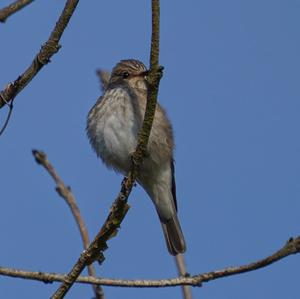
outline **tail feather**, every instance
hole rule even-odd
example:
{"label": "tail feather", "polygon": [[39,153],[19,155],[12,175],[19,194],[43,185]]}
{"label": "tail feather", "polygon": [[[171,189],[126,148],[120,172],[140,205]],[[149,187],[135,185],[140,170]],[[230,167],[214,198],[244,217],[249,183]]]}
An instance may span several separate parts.
{"label": "tail feather", "polygon": [[179,222],[177,215],[176,213],[172,218],[165,222],[161,222],[167,246],[170,253],[171,254],[175,256],[176,255],[180,253],[184,253],[186,249],[186,246],[184,238]]}

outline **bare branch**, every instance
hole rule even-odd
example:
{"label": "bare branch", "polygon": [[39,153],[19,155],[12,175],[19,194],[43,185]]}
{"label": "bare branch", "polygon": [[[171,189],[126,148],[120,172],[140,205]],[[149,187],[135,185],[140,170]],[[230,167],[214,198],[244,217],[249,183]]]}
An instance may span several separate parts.
{"label": "bare branch", "polygon": [[[191,276],[187,273],[185,260],[184,258],[184,254],[179,254],[174,257],[175,261],[178,271],[178,275],[182,277],[188,277]],[[182,294],[184,299],[192,299],[192,294],[190,286],[184,285],[182,287]]]}
{"label": "bare branch", "polygon": [[150,66],[150,72],[148,77],[149,85],[149,90],[145,114],[143,124],[139,134],[137,146],[132,158],[132,168],[127,177],[124,178],[119,195],[112,205],[110,213],[100,231],[90,245],[88,249],[83,252],[72,269],[65,278],[64,281],[51,298],[56,299],[63,298],[74,283],[87,264],[91,263],[97,259],[102,262],[104,257],[102,252],[108,248],[106,242],[117,234],[118,229],[126,214],[129,208],[127,202],[136,178],[145,153],[154,117],[157,99],[158,89],[161,76],[161,69],[158,64],[159,60],[159,0],[152,0],[152,36],[151,43]]}
{"label": "bare branch", "polygon": [[[87,276],[79,276],[76,281],[78,283],[106,285],[104,286],[125,287],[149,288],[166,287],[171,287],[183,285],[188,285],[198,287],[202,286],[202,283],[207,282],[225,277],[248,272],[260,269],[270,265],[284,258],[294,254],[300,253],[300,236],[289,239],[285,245],[279,250],[270,256],[255,262],[237,267],[230,267],[223,269],[196,275],[189,277],[184,277],[156,280],[132,280],[120,279],[98,278]],[[15,269],[0,267],[0,275],[27,279],[41,281],[48,283],[56,281],[64,281],[67,275],[63,274],[58,274],[39,272],[32,272]]]}
{"label": "bare branch", "polygon": [[20,10],[35,0],[16,0],[16,1],[7,6],[0,10],[0,22],[5,23],[5,22],[9,16]]}
{"label": "bare branch", "polygon": [[290,255],[300,253],[300,236],[294,238],[296,239],[291,238],[286,242],[285,246],[272,255],[268,257],[263,259],[243,266],[237,267],[232,267],[217,271],[206,273],[200,275],[194,276],[195,279],[199,279],[200,282],[206,282],[217,279],[223,277],[230,276],[243,273],[253,271],[265,267],[286,257]]}
{"label": "bare branch", "polygon": [[36,150],[31,151],[37,163],[41,165],[46,169],[57,185],[56,190],[59,195],[64,199],[69,206],[78,226],[85,249],[89,244],[89,239],[87,230],[83,220],[80,214],[79,207],[78,207],[74,196],[71,191],[70,187],[67,187],[64,183],[60,178],[51,164],[47,158],[46,154],[44,152]]}
{"label": "bare branch", "polygon": [[24,89],[27,85],[48,62],[50,62],[50,58],[56,53],[57,53],[60,47],[59,43],[60,39],[74,12],[79,1],[80,0],[67,0],[66,4],[53,30],[50,35],[49,39],[43,44],[39,52],[34,59],[31,65],[26,69],[24,73],[19,76],[16,80],[8,84],[6,88],[0,92],[0,109],[5,105],[15,98],[18,93]]}
{"label": "bare branch", "polygon": [[2,98],[1,92],[0,94],[0,99],[1,99],[5,102],[9,109],[7,116],[1,129],[0,130],[0,136],[2,135],[8,125],[10,118],[12,114],[13,108],[13,100],[10,102],[9,103],[4,100],[6,99]]}
{"label": "bare branch", "polygon": [[[35,158],[36,162],[44,167],[53,179],[57,185],[56,190],[59,195],[63,198],[68,205],[74,218],[79,230],[82,240],[84,249],[88,248],[90,242],[89,239],[88,232],[85,225],[75,198],[71,191],[70,187],[66,186],[56,172],[54,168],[51,164],[47,158],[46,154],[42,152],[37,150],[33,150],[32,153]],[[94,292],[97,299],[104,299],[104,293],[102,289],[99,285],[93,285]],[[88,272],[91,277],[96,277],[96,271],[91,263],[88,267]]]}

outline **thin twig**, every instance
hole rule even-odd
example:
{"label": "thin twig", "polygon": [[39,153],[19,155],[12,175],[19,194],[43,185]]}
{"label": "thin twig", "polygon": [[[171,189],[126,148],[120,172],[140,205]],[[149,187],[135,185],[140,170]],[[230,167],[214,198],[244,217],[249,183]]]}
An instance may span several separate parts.
{"label": "thin twig", "polygon": [[[56,190],[59,195],[63,198],[68,205],[74,218],[79,230],[82,240],[84,249],[87,249],[90,243],[88,233],[75,198],[71,191],[70,187],[66,186],[58,175],[44,152],[36,150],[33,150],[32,153],[35,158],[36,162],[44,167],[56,183]],[[99,285],[93,285],[94,292],[97,299],[104,299],[104,293],[102,289]],[[96,272],[93,265],[91,263],[88,267],[88,272],[91,277],[96,277]]]}
{"label": "thin twig", "polygon": [[9,102],[16,97],[16,96],[37,74],[43,67],[45,65],[49,62],[51,57],[56,53],[57,53],[60,48],[59,42],[65,29],[69,22],[71,17],[75,10],[79,0],[67,0],[64,8],[53,30],[50,35],[49,39],[43,44],[39,52],[34,59],[30,66],[26,69],[24,73],[19,76],[16,80],[8,84],[6,88],[0,92],[1,95],[0,100],[0,109]]}
{"label": "thin twig", "polygon": [[[13,108],[13,99],[12,101],[8,103],[6,102],[7,107],[8,105],[9,110],[7,116],[3,125],[1,129],[0,130],[0,136],[2,135],[8,125],[10,119],[12,114]],[[0,100],[2,97],[1,92],[0,94]],[[4,99],[1,100],[5,101]]]}
{"label": "thin twig", "polygon": [[[178,271],[178,275],[182,277],[188,277],[189,275],[187,272],[186,265],[184,257],[184,254],[179,254],[175,256],[175,261]],[[184,299],[192,299],[192,294],[190,286],[184,285],[180,288],[182,288],[182,294]]]}
{"label": "thin twig", "polygon": [[127,177],[124,178],[119,195],[112,205],[109,215],[101,229],[87,250],[83,252],[72,269],[65,277],[63,282],[51,298],[54,299],[59,299],[64,297],[85,267],[87,265],[97,259],[101,262],[104,260],[103,251],[107,249],[107,241],[116,235],[119,227],[125,216],[129,208],[127,201],[134,184],[136,178],[145,153],[154,117],[157,99],[159,83],[161,76],[161,69],[159,65],[159,0],[152,0],[152,32],[151,43],[150,66],[150,72],[148,77],[149,89],[145,114],[143,124],[139,134],[137,146],[132,158],[132,168]]}
{"label": "thin twig", "polygon": [[20,10],[35,0],[18,0],[1,9],[0,10],[0,22],[4,23],[7,19],[10,16],[16,12]]}
{"label": "thin twig", "polygon": [[[196,275],[189,277],[184,277],[156,280],[132,280],[120,279],[98,278],[87,276],[79,276],[76,281],[77,283],[92,284],[96,284],[108,286],[119,287],[153,288],[164,287],[171,287],[183,285],[188,285],[198,287],[202,286],[203,283],[222,278],[252,271],[260,269],[270,265],[284,258],[294,254],[300,253],[300,236],[289,239],[285,245],[279,250],[270,256],[255,262],[237,267],[230,267],[223,269]],[[64,281],[66,276],[65,274],[59,274],[39,272],[32,272],[15,269],[0,267],[0,275],[40,281],[47,283],[51,283],[55,281]]]}

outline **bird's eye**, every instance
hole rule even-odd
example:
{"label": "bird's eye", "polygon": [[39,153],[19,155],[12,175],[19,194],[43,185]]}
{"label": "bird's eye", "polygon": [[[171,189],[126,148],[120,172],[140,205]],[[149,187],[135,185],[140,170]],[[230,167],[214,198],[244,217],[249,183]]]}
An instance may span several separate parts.
{"label": "bird's eye", "polygon": [[129,77],[129,73],[126,71],[125,70],[122,74],[122,76],[124,79]]}

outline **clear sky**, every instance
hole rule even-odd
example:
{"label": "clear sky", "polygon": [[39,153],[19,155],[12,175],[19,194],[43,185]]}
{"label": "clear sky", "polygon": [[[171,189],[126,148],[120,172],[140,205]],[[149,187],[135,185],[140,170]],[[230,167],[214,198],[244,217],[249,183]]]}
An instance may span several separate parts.
{"label": "clear sky", "polygon": [[[161,1],[161,48],[160,63],[166,68],[160,87],[159,98],[173,123],[176,141],[176,172],[179,212],[188,247],[186,257],[189,273],[194,274],[255,261],[276,251],[291,237],[300,234],[300,140],[299,136],[300,120],[300,76],[299,1],[262,0],[242,1],[205,0],[189,1]],[[91,236],[95,235],[106,217],[110,206],[119,191],[122,177],[106,169],[91,149],[85,134],[86,115],[100,94],[99,83],[94,71],[99,67],[110,69],[122,58],[138,58],[148,65],[151,23],[150,1],[90,1],[81,1],[61,41],[62,49],[16,99],[13,115],[5,134],[0,137],[0,160],[1,196],[0,223],[1,232],[0,265],[30,270],[67,273],[83,249],[76,225],[67,206],[54,190],[54,184],[45,170],[36,164],[31,154],[33,148],[44,150],[66,184],[70,185],[77,200]],[[157,279],[177,276],[173,260],[167,252],[159,222],[151,202],[143,190],[136,186],[130,198],[131,208],[117,237],[110,241],[103,267],[97,267],[98,275],[104,277]],[[42,44],[46,41],[66,1],[51,1],[36,1],[0,26],[1,45],[0,66],[0,88],[15,79],[29,65]],[[299,298],[299,270],[300,256],[295,255],[260,271],[211,282],[193,290],[194,298],[210,299]],[[59,285],[0,277],[0,297],[8,299],[19,298],[48,298]],[[125,289],[105,287],[106,298],[181,298],[180,289]],[[66,298],[91,298],[94,294],[89,286],[75,285]],[[4,121],[8,109],[0,109],[0,123]],[[1,6],[8,4],[9,0],[3,0]]]}

